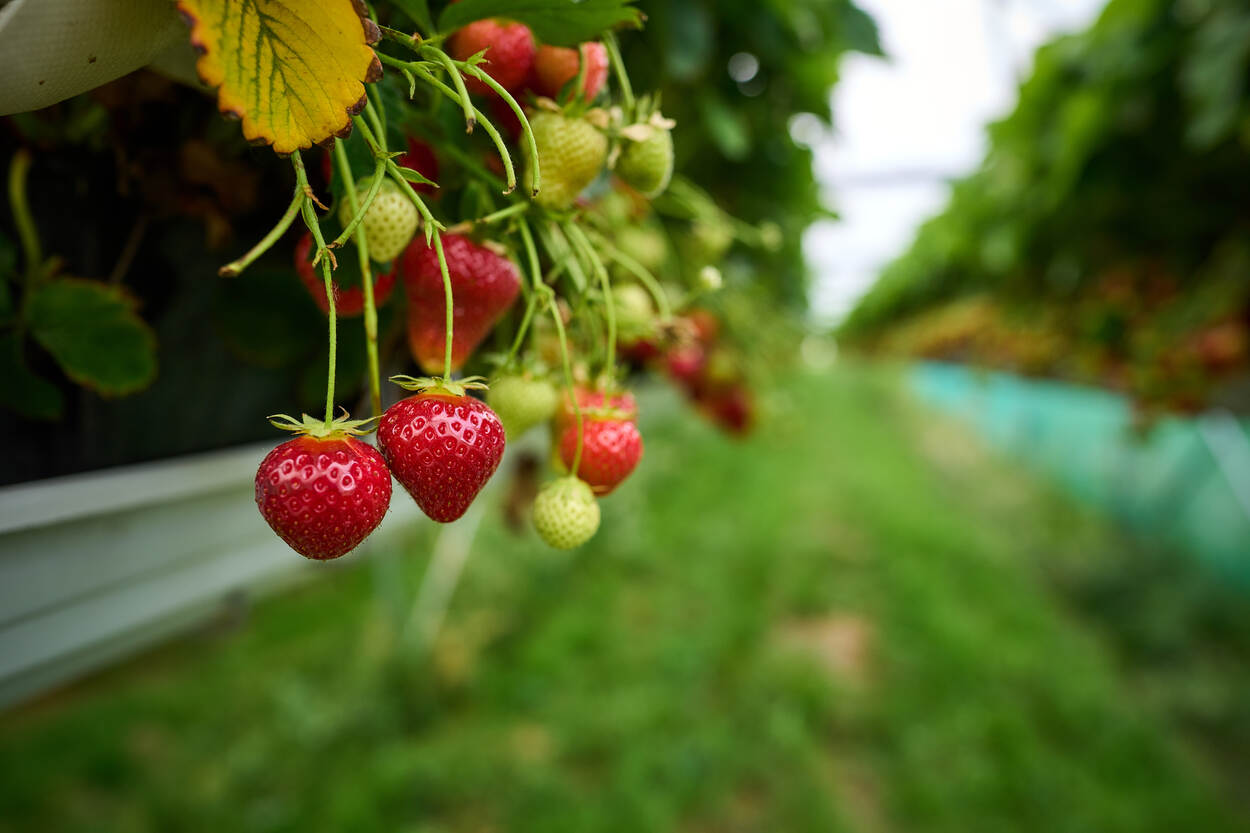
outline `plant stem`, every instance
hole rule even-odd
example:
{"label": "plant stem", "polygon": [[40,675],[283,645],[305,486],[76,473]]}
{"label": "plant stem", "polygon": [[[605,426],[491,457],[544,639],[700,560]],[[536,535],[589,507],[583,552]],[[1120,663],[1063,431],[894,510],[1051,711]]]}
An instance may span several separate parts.
{"label": "plant stem", "polygon": [[[507,194],[515,190],[516,182],[515,169],[510,155],[502,138],[493,124],[480,110],[474,109],[477,121],[483,128],[494,143],[505,169],[507,187],[502,193]],[[457,93],[423,68],[414,64],[409,66],[416,75],[452,100],[458,100]]]}
{"label": "plant stem", "polygon": [[219,269],[218,274],[223,277],[234,277],[238,275],[273,246],[291,226],[306,200],[304,186],[297,182],[294,195],[284,214],[275,226],[250,250],[243,256]]}
{"label": "plant stem", "polygon": [[[361,227],[357,231],[355,237],[358,253],[364,299],[364,324],[372,410],[372,416],[381,415],[381,395],[377,340],[377,321],[372,272],[365,229]],[[335,155],[345,187],[346,197],[354,214],[361,214],[356,194],[356,186],[343,142],[335,142]],[[380,181],[382,164],[374,176]]]}
{"label": "plant stem", "polygon": [[610,244],[604,239],[596,235],[600,246],[604,249],[608,257],[634,275],[644,286],[652,296],[662,319],[667,320],[672,317],[672,311],[667,295],[663,290],[656,278],[639,262]]}
{"label": "plant stem", "polygon": [[463,113],[466,126],[466,133],[472,133],[476,122],[476,110],[473,105],[461,74],[450,57],[438,47],[423,45],[419,51],[422,56],[432,57],[434,61],[442,65],[450,76]]}
{"label": "plant stem", "polygon": [[567,392],[574,410],[577,440],[574,458],[570,471],[572,475],[577,476],[579,472],[583,449],[583,414],[575,389],[571,363],[563,321],[553,292],[548,295],[549,306],[557,332],[561,352]]}
{"label": "plant stem", "polygon": [[615,374],[615,362],[617,333],[614,298],[612,292],[608,272],[601,259],[583,230],[576,223],[570,222],[566,224],[566,235],[574,245],[578,247],[589,262],[599,281],[604,300],[607,324],[607,354],[605,371],[610,374]]}
{"label": "plant stem", "polygon": [[454,321],[454,303],[452,286],[443,248],[440,232],[436,229],[433,236],[433,240],[443,282],[445,297],[445,321],[446,325],[445,346],[444,379],[451,380],[452,374],[453,331]]}
{"label": "plant stem", "polygon": [[302,216],[317,245],[327,300],[328,332],[328,370],[325,411],[325,422],[328,427],[332,425],[336,375],[337,341],[337,318],[334,291],[327,248],[316,216],[312,201],[307,196],[308,182],[305,168],[300,153],[296,151],[290,155],[297,179],[297,187],[304,196],[302,204]]}
{"label": "plant stem", "polygon": [[524,315],[506,359],[501,367],[509,367],[514,360],[528,330],[538,302],[537,294],[530,292],[529,297]]}
{"label": "plant stem", "polygon": [[530,123],[523,109],[511,94],[486,72],[465,62],[455,62],[461,67],[491,88],[509,107],[517,117],[521,125],[524,139],[529,150],[531,175],[532,179],[530,184],[531,196],[535,196],[539,193],[541,186],[541,172],[538,160],[536,144]]}
{"label": "plant stem", "polygon": [[464,221],[453,226],[448,229],[449,233],[462,233],[470,230],[479,225],[487,225],[501,221],[525,212],[530,208],[529,204],[524,202],[518,202],[476,219]]}
{"label": "plant stem", "polygon": [[615,34],[610,31],[604,34],[602,41],[608,54],[609,59],[621,90],[624,110],[627,118],[635,118],[635,100],[630,80],[626,71]]}
{"label": "plant stem", "polygon": [[[375,171],[369,190],[361,203],[357,204],[354,181],[350,176],[350,169],[343,175],[352,185],[347,189],[350,193],[350,204],[353,210],[352,218],[339,236],[330,244],[330,248],[336,248],[341,246],[354,235],[379,192],[384,179],[385,165],[385,160],[379,159],[375,167]],[[343,142],[336,142],[336,157],[340,146]]]}
{"label": "plant stem", "polygon": [[43,259],[40,241],[27,198],[27,178],[32,159],[30,151],[22,147],[14,154],[10,165],[8,183],[8,193],[11,210],[21,243],[25,260],[25,273],[27,286],[32,285],[42,271]]}

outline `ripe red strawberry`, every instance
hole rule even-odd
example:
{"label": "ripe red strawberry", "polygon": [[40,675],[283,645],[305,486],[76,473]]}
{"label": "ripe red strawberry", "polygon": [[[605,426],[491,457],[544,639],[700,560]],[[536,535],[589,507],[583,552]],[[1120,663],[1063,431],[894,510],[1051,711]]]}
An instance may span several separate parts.
{"label": "ripe red strawberry", "polygon": [[[575,389],[577,400],[585,418],[592,415],[607,416],[636,421],[638,412],[637,402],[633,394],[628,391],[612,393],[577,385]],[[575,422],[576,415],[570,398],[566,390],[554,418],[557,439],[567,426]]]}
{"label": "ripe red strawberry", "polygon": [[[443,234],[442,241],[451,283],[454,307],[452,369],[459,369],[515,300],[520,290],[519,272],[512,262],[487,248],[459,235]],[[401,267],[409,300],[408,327],[409,343],[413,357],[425,371],[434,372],[443,369],[446,329],[444,286],[436,251],[419,235],[401,257]]]}
{"label": "ripe red strawberry", "polygon": [[260,464],[255,481],[255,498],[262,515],[276,533],[300,554],[310,559],[325,560],[339,557],[351,551],[380,524],[388,508],[392,490],[390,473],[381,455],[372,447],[344,433],[336,432],[324,437],[302,436],[283,443],[271,451]]}
{"label": "ripe red strawberry", "polygon": [[603,88],[608,72],[608,58],[606,48],[599,41],[580,44],[581,57],[576,49],[542,45],[533,58],[533,88],[539,95],[556,98],[564,86],[574,79],[579,73],[581,60],[585,60],[587,65],[582,91],[585,101],[592,101]]}
{"label": "ripe red strawberry", "polygon": [[747,435],[753,427],[755,415],[754,400],[750,389],[744,384],[738,383],[733,385],[708,392],[698,398],[700,409],[716,424],[728,433],[739,437]]}
{"label": "ripe red strawberry", "polygon": [[383,415],[377,431],[378,445],[395,478],[402,484],[425,514],[435,521],[446,523],[460,518],[499,465],[505,448],[505,432],[497,416],[485,403],[464,394],[462,388],[452,383],[444,383],[397,402]]}
{"label": "ripe red strawberry", "polygon": [[[294,260],[297,274],[322,312],[328,315],[328,307],[323,278],[318,267],[314,268],[311,263],[313,244],[311,234],[306,232],[296,244]],[[363,286],[357,285],[344,290],[334,281],[336,315],[343,317],[361,316],[364,308]],[[388,301],[396,283],[397,269],[394,265],[389,271],[376,277],[374,281],[374,293],[375,307],[381,307]],[[340,264],[344,256],[340,255]]]}
{"label": "ripe red strawberry", "polygon": [[[485,49],[485,62],[480,66],[487,74],[509,92],[515,92],[523,86],[529,77],[535,54],[534,40],[530,29],[524,24],[491,19],[469,23],[452,35],[448,43],[449,51],[454,58],[462,61]],[[485,95],[495,95],[489,86],[478,79],[465,75],[465,85],[470,92]]]}
{"label": "ripe red strawberry", "polygon": [[[634,470],[643,455],[643,443],[635,422],[629,419],[591,416],[583,419],[583,448],[577,476],[591,486],[595,494],[601,496],[609,494]],[[574,462],[577,444],[577,427],[574,422],[565,428],[560,439],[560,454],[564,465],[571,471]]]}

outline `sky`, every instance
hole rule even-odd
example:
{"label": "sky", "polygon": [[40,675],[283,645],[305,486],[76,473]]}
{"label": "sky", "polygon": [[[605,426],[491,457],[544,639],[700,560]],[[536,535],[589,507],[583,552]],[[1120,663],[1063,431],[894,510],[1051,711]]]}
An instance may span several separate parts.
{"label": "sky", "polygon": [[814,146],[816,172],[827,206],[840,214],[840,221],[819,221],[805,234],[804,249],[813,270],[811,305],[816,324],[831,325],[840,321],[875,280],[881,268],[907,248],[920,224],[941,211],[949,195],[948,182],[974,170],[986,152],[984,126],[1012,111],[1019,83],[1028,75],[1035,48],[1056,35],[1085,28],[1105,5],[1103,0],[857,0],[877,21],[887,59],[852,54],[843,61],[841,80],[833,95],[835,130],[813,134],[810,123],[798,122],[791,127]]}

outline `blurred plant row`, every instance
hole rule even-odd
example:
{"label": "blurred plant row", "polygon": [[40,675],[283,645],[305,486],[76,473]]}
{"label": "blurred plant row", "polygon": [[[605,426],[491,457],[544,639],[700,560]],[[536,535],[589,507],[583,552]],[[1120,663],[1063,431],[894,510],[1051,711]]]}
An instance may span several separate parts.
{"label": "blurred plant row", "polygon": [[1102,384],[1131,394],[1143,412],[1190,411],[1218,403],[1245,411],[1250,405],[1246,382],[1250,351],[1250,140],[1250,7],[1239,0],[1111,0],[1100,19],[1086,32],[1060,38],[1040,50],[1015,112],[989,129],[990,149],[981,169],[956,184],[946,211],[923,226],[910,250],[890,265],[840,330],[845,343],[871,351],[969,362],[1021,372]]}

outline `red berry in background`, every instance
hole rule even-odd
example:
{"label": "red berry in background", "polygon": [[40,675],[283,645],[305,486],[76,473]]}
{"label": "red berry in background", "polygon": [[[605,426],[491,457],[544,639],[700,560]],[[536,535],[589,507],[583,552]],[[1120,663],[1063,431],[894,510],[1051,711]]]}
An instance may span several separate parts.
{"label": "red berry in background", "polygon": [[[451,283],[454,308],[452,370],[459,369],[515,300],[520,290],[520,277],[516,266],[506,258],[459,235],[443,234],[442,241]],[[419,234],[399,260],[408,296],[408,338],[414,360],[427,372],[441,372],[444,361],[446,327],[444,286],[436,250]]]}
{"label": "red berry in background", "polygon": [[[509,93],[518,91],[528,79],[535,56],[535,43],[530,29],[524,24],[491,19],[469,23],[453,34],[448,43],[449,52],[455,59],[463,61],[485,49],[485,62],[479,66]],[[466,75],[464,79],[466,87],[470,92],[483,95],[495,95],[490,87],[478,79]]]}
{"label": "red berry in background", "polygon": [[377,431],[378,445],[391,471],[427,516],[436,521],[446,523],[460,518],[498,467],[505,448],[505,432],[497,416],[485,403],[468,396],[435,390],[406,398],[389,408],[383,416]]}
{"label": "red berry in background", "polygon": [[[423,141],[415,138],[408,138],[408,151],[395,159],[397,166],[411,168],[434,182],[438,182],[440,171],[439,163],[432,147]],[[432,185],[421,183],[413,183],[413,189],[420,193],[431,194],[436,194],[440,190]]]}
{"label": "red berry in background", "polygon": [[255,498],[261,513],[272,529],[298,553],[310,559],[325,560],[337,558],[351,551],[378,526],[388,509],[392,490],[390,473],[381,455],[372,447],[350,436],[331,435],[326,437],[301,436],[283,443],[271,451],[260,464],[255,481]]}
{"label": "red berry in background", "polygon": [[[296,244],[294,259],[297,274],[324,315],[329,313],[323,278],[318,267],[314,268],[311,263],[313,243],[311,234],[306,232]],[[362,285],[343,290],[334,281],[336,315],[343,317],[361,316],[364,308],[364,294]],[[382,307],[389,299],[395,286],[397,275],[397,266],[393,265],[390,271],[376,276],[374,283],[374,295],[375,307]]]}
{"label": "red berry in background", "polygon": [[687,389],[693,391],[698,389],[702,381],[703,372],[707,364],[707,355],[704,349],[700,344],[695,343],[676,346],[665,355],[665,365],[670,377]]}
{"label": "red berry in background", "polygon": [[[635,422],[629,419],[590,417],[583,420],[583,438],[582,455],[576,475],[590,486],[596,495],[609,495],[635,468],[643,455],[643,443]],[[571,471],[576,453],[578,435],[575,421],[566,426],[560,437],[560,455],[565,466]]]}
{"label": "red berry in background", "polygon": [[581,59],[578,50],[563,47],[541,46],[533,57],[533,88],[539,95],[556,98],[564,86],[577,77],[580,70],[580,60],[586,60],[586,72],[581,92],[586,101],[592,101],[604,87],[608,72],[608,58],[606,48],[598,41],[580,44]]}
{"label": "red berry in background", "polygon": [[730,387],[710,392],[699,398],[700,409],[718,426],[733,436],[744,436],[750,432],[754,424],[755,409],[753,396],[749,388],[742,384],[737,384]]}

